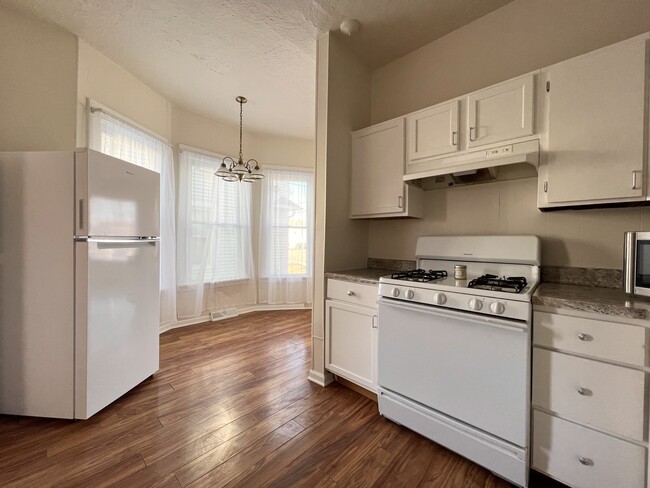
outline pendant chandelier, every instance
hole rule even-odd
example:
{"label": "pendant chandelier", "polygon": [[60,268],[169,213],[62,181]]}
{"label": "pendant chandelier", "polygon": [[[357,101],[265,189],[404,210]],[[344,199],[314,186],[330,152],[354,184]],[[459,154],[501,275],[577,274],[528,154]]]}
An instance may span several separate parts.
{"label": "pendant chandelier", "polygon": [[224,157],[221,164],[215,174],[216,176],[220,177],[225,181],[236,181],[253,182],[264,178],[259,164],[255,159],[251,159],[245,162],[243,161],[242,150],[242,124],[243,104],[247,102],[246,98],[242,96],[237,96],[236,100],[240,105],[239,148],[239,157],[237,161],[230,157]]}

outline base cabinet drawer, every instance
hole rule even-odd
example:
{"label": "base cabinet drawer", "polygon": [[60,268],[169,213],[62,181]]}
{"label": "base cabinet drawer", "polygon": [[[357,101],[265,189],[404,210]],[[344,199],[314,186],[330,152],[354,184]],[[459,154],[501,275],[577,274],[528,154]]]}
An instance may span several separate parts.
{"label": "base cabinet drawer", "polygon": [[534,311],[534,344],[584,355],[644,367],[646,363],[646,343],[647,329],[643,327],[585,318]]}
{"label": "base cabinet drawer", "polygon": [[641,441],[644,441],[645,381],[645,372],[539,348],[533,348],[533,366],[532,399],[534,406],[559,414],[560,416]]}
{"label": "base cabinet drawer", "polygon": [[575,488],[641,488],[645,487],[646,473],[646,448],[612,437],[535,410],[533,424],[533,441],[532,464],[533,468]]}
{"label": "base cabinet drawer", "polygon": [[377,309],[378,293],[378,287],[375,285],[371,285],[332,279],[329,279],[327,283],[327,298],[337,300],[353,304]]}

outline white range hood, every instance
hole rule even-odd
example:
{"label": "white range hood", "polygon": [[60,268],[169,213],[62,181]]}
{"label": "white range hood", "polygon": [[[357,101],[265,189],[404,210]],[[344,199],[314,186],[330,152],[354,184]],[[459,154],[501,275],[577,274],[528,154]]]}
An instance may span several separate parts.
{"label": "white range hood", "polygon": [[[452,175],[466,177],[473,174],[485,174],[486,172],[480,170],[491,170],[498,167],[523,163],[529,164],[536,168],[539,164],[539,140],[530,140],[525,142],[513,143],[464,153],[436,159],[435,167],[432,167],[431,162],[427,163],[428,168],[423,171],[417,171],[417,164],[412,164],[409,172],[403,176],[404,181],[410,181],[419,180],[446,175]],[[494,176],[496,171],[490,171]]]}

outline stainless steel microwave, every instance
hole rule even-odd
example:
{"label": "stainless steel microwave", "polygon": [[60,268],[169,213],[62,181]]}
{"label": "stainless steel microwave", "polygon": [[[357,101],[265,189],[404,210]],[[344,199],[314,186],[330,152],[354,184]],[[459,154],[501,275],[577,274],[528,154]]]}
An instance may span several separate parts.
{"label": "stainless steel microwave", "polygon": [[625,292],[638,295],[650,296],[650,232],[625,232],[624,251],[623,279]]}

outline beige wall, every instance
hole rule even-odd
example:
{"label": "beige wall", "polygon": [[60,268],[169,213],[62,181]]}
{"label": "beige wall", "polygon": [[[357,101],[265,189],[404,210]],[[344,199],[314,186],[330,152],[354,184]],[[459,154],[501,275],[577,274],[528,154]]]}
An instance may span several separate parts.
{"label": "beige wall", "polygon": [[[372,123],[380,122],[604,46],[650,30],[650,0],[516,0],[490,14],[373,72],[372,77]],[[369,256],[413,260],[416,236],[424,234],[536,234],[542,237],[543,265],[622,268],[622,243],[624,230],[650,229],[650,209],[566,210],[544,213],[536,209],[537,178],[425,192],[425,217],[421,220],[375,221],[370,223]]]}
{"label": "beige wall", "polygon": [[79,38],[77,110],[77,146],[87,146],[87,137],[86,132],[87,122],[86,99],[90,98],[106,106],[167,140],[171,140],[171,104],[167,100],[124,69],[93,48],[84,41]]}
{"label": "beige wall", "polygon": [[[174,144],[183,144],[217,153],[236,157],[239,150],[239,128],[219,122],[185,110],[175,105],[172,109],[172,134],[171,139]],[[243,154],[245,158],[256,158],[262,166],[266,164],[313,168],[315,163],[315,152],[314,141],[310,140],[269,135],[244,131],[243,142]],[[232,111],[238,111],[238,106],[233,97]],[[246,125],[246,106],[244,106],[244,129]]]}
{"label": "beige wall", "polygon": [[47,150],[73,149],[75,145],[75,108],[77,61],[77,45],[75,36],[56,26],[30,18],[0,6],[0,151]]}
{"label": "beige wall", "polygon": [[369,256],[396,259],[414,259],[415,243],[418,235],[479,235],[502,234],[533,234],[542,237],[542,263],[546,265],[613,268],[622,268],[623,232],[627,230],[650,230],[650,208],[593,209],[540,212],[536,207],[537,178],[514,180],[425,192],[425,219],[372,221],[370,228]]}
{"label": "beige wall", "polygon": [[325,376],[324,359],[324,310],[325,290],[324,271],[364,267],[367,260],[368,222],[348,219],[350,183],[350,132],[370,124],[370,71],[350,52],[346,49],[336,35],[329,33],[318,39],[317,51],[316,128],[316,195],[314,287],[312,326],[312,370],[309,378],[317,382],[329,381],[329,377]]}
{"label": "beige wall", "polygon": [[324,355],[325,299],[325,232],[327,215],[326,210],[327,174],[327,141],[328,93],[329,49],[330,37],[328,33],[317,41],[316,106],[316,157],[315,180],[315,211],[314,234],[314,263],[313,267],[314,275],[312,309],[312,368],[309,374],[311,380],[323,385],[331,381],[331,375],[326,376]]}
{"label": "beige wall", "polygon": [[327,135],[327,151],[326,164],[327,178],[325,246],[325,271],[365,267],[368,247],[368,224],[363,220],[349,220],[351,143],[350,132],[368,125],[370,120],[370,72],[343,44],[335,33],[329,36]]}
{"label": "beige wall", "polygon": [[390,119],[534,70],[599,48],[650,30],[650,0],[516,0],[453,32],[374,71],[372,75],[372,123]]}

